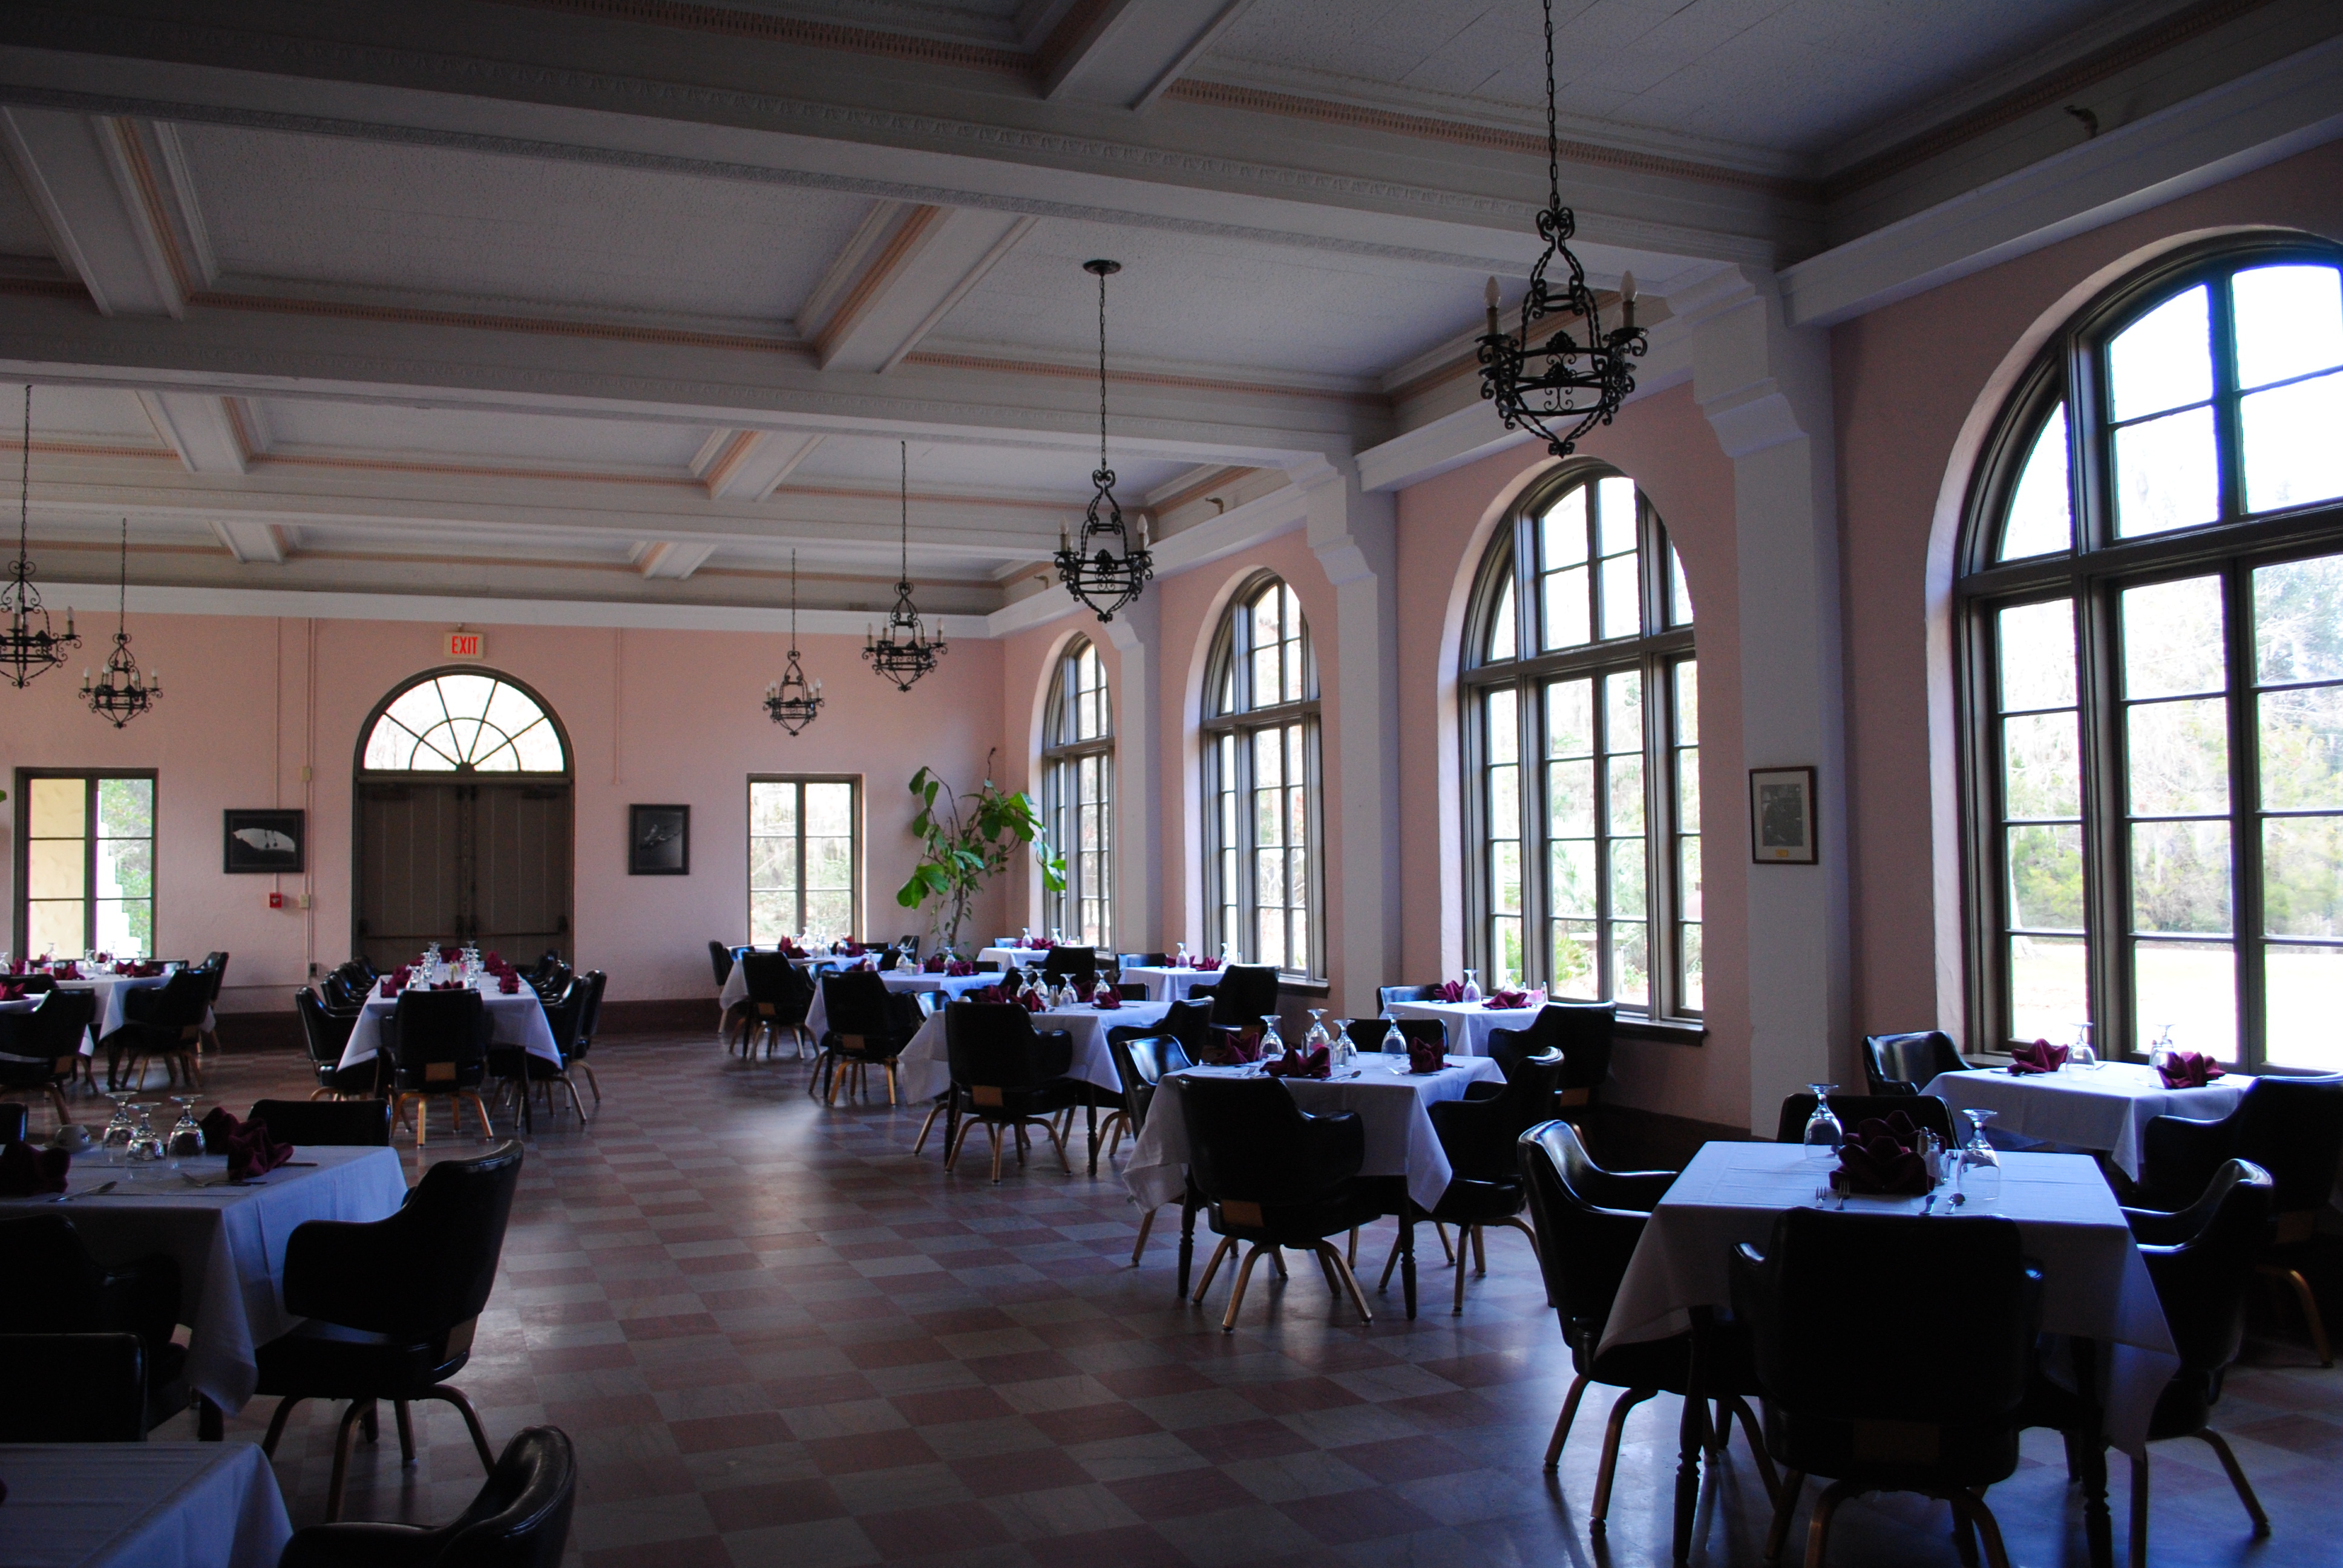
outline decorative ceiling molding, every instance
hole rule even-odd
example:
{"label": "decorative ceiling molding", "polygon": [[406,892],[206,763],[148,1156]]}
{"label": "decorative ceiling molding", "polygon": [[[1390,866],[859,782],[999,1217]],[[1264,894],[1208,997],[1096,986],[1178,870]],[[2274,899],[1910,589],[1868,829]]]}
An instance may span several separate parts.
{"label": "decorative ceiling molding", "polygon": [[[1390,400],[1379,392],[1307,387],[1199,376],[1125,370],[1111,373],[1110,382],[1175,389],[1325,400],[1379,409],[1388,408]],[[1096,380],[1096,368],[1026,359],[1012,359],[967,354],[927,351],[905,355],[903,363],[937,367],[1089,381]]]}
{"label": "decorative ceiling molding", "polygon": [[846,25],[802,20],[726,6],[686,4],[679,0],[507,0],[531,8],[809,48],[835,50],[927,65],[940,65],[1031,81],[1037,76],[1035,57],[1023,53]]}

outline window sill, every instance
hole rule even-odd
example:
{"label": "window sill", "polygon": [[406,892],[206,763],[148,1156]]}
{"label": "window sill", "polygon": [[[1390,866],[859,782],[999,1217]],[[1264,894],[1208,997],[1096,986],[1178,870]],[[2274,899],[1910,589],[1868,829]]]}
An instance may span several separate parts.
{"label": "window sill", "polygon": [[1704,1044],[1706,1030],[1704,1022],[1694,1020],[1654,1020],[1642,1016],[1619,1016],[1614,1022],[1614,1037],[1696,1047]]}
{"label": "window sill", "polygon": [[1282,976],[1279,981],[1279,994],[1300,996],[1321,1000],[1328,999],[1331,994],[1331,982],[1327,980],[1317,980]]}

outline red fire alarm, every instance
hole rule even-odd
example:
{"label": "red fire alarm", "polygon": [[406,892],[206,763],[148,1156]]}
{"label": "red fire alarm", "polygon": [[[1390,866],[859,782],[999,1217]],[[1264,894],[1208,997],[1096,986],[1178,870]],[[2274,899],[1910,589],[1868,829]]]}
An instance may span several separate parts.
{"label": "red fire alarm", "polygon": [[281,910],[284,906],[285,901],[284,895],[280,892],[271,892],[268,896],[268,907],[273,910]]}

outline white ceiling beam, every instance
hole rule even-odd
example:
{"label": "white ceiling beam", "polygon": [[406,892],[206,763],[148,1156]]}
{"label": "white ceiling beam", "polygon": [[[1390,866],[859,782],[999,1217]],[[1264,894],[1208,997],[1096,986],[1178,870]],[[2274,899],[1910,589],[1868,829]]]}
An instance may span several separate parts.
{"label": "white ceiling beam", "polygon": [[1097,7],[1078,7],[1059,25],[1065,37],[1052,36],[1044,49],[1044,97],[1142,109],[1158,98],[1248,7],[1252,0],[1109,0]]}
{"label": "white ceiling beam", "polygon": [[283,565],[288,555],[284,530],[272,523],[242,518],[215,518],[210,520],[211,530],[238,563]]}
{"label": "white ceiling beam", "polygon": [[712,499],[764,501],[824,439],[820,434],[750,430],[734,432],[700,476]]}
{"label": "white ceiling beam", "polygon": [[663,540],[644,544],[636,564],[643,578],[657,579],[681,580],[689,578],[714,553],[714,544]]}
{"label": "white ceiling beam", "polygon": [[185,291],[171,260],[175,243],[158,212],[153,164],[136,126],[113,118],[18,105],[0,108],[0,142],[62,262],[84,285],[101,314],[182,317],[186,308]]}
{"label": "white ceiling beam", "polygon": [[190,474],[244,474],[254,454],[247,441],[244,412],[235,406],[243,401],[207,393],[143,390],[136,396],[158,436],[172,448]]}
{"label": "white ceiling beam", "polygon": [[877,236],[867,223],[840,259],[853,258],[850,271],[834,266],[817,293],[814,309],[800,317],[798,325],[823,370],[880,373],[894,369],[1031,227],[1036,219],[1019,214],[927,205],[884,204],[890,221]]}

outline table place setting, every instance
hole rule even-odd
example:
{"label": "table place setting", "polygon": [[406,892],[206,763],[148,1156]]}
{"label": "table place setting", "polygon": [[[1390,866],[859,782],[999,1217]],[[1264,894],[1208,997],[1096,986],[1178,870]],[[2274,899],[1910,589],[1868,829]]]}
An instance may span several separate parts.
{"label": "table place setting", "polygon": [[1489,1035],[1496,1030],[1522,1030],[1529,1028],[1549,999],[1543,986],[1524,990],[1501,987],[1485,995],[1478,985],[1475,970],[1466,969],[1463,980],[1443,982],[1439,1000],[1393,1001],[1383,1010],[1393,1018],[1439,1020],[1444,1025],[1450,1048],[1463,1054],[1486,1056]]}
{"label": "table place setting", "polygon": [[1922,1087],[1922,1093],[1944,1100],[1956,1112],[1979,1108],[1995,1113],[1995,1133],[2007,1144],[2052,1146],[2102,1154],[2127,1177],[2137,1181],[2141,1173],[2141,1141],[2147,1123],[2161,1114],[2198,1121],[2217,1121],[2233,1111],[2251,1081],[2249,1075],[2225,1073],[2218,1064],[2192,1052],[2162,1051],[2155,1063],[2086,1060],[2069,1048],[2036,1042],[2009,1067],[1943,1072]]}
{"label": "table place setting", "polygon": [[[1136,1027],[1144,1030],[1159,1023],[1171,1009],[1168,1002],[1116,1000],[1111,1008],[1090,1003],[1046,1007],[1031,1015],[1036,1031],[1063,1030],[1072,1037],[1072,1060],[1067,1075],[1118,1095],[1122,1088],[1105,1036],[1110,1028]],[[946,1040],[946,1009],[940,1008],[923,1022],[898,1060],[900,1091],[908,1101],[941,1095],[950,1084]]]}

